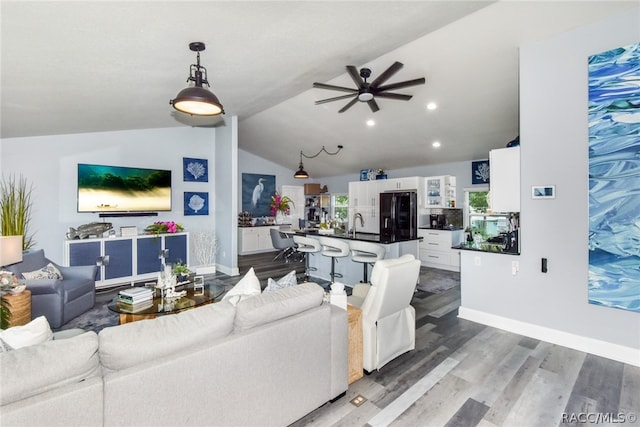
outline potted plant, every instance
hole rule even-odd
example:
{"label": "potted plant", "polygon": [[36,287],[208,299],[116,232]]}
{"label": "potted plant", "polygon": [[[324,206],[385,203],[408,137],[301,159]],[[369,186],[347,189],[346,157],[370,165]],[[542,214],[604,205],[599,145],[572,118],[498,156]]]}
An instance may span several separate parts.
{"label": "potted plant", "polygon": [[387,179],[387,175],[385,171],[382,169],[377,169],[376,172],[376,180],[382,180]]}
{"label": "potted plant", "polygon": [[31,219],[32,200],[31,202],[32,186],[27,184],[26,179],[21,175],[18,180],[12,175],[0,182],[0,235],[7,236],[23,235],[23,251],[32,248],[35,244],[32,234],[29,234],[29,226]]}
{"label": "potted plant", "polygon": [[172,271],[176,276],[178,282],[182,282],[187,281],[188,277],[188,276],[191,272],[187,265],[182,263],[181,261],[177,261],[172,267]]}
{"label": "potted plant", "polygon": [[294,202],[287,196],[281,196],[277,191],[271,198],[270,208],[271,215],[276,216],[276,222],[279,223],[282,221],[282,216],[290,214],[290,208],[295,206]]}
{"label": "potted plant", "polygon": [[180,232],[184,230],[182,225],[173,221],[157,221],[152,224],[146,227],[144,231],[148,234],[168,234]]}

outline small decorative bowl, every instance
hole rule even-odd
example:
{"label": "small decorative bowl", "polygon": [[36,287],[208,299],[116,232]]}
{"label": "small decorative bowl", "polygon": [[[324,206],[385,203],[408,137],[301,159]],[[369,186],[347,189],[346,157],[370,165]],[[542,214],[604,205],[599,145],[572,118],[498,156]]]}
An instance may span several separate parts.
{"label": "small decorative bowl", "polygon": [[10,290],[11,294],[16,295],[21,293],[26,289],[26,285],[24,284],[20,284],[15,286]]}

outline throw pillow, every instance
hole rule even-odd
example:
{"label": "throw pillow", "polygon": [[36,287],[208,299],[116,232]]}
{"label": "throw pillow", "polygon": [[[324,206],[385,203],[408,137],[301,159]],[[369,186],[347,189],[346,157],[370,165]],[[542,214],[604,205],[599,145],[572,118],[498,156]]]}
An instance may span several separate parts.
{"label": "throw pillow", "polygon": [[265,287],[265,292],[268,292],[293,286],[297,285],[296,271],[292,269],[292,271],[277,281],[271,278],[268,278],[268,284],[266,288]]}
{"label": "throw pillow", "polygon": [[229,300],[230,304],[236,305],[242,299],[261,294],[261,288],[260,283],[252,267],[236,285],[224,295],[223,300]]}
{"label": "throw pillow", "polygon": [[0,334],[0,338],[5,344],[14,349],[40,344],[44,342],[52,339],[53,334],[50,328],[50,326],[45,316],[40,316],[23,326],[15,326],[1,332]]}
{"label": "throw pillow", "polygon": [[13,348],[8,344],[1,338],[0,339],[0,353],[7,352],[14,349]]}
{"label": "throw pillow", "polygon": [[50,263],[38,270],[30,272],[23,272],[22,275],[24,279],[55,279],[62,280],[63,276],[57,267],[51,263]]}

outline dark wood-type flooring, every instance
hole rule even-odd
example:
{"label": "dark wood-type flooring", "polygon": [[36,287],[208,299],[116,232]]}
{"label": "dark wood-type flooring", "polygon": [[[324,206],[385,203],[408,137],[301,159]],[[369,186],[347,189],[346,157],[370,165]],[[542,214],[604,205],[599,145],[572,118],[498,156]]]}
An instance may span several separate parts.
{"label": "dark wood-type flooring", "polygon": [[[326,404],[296,422],[292,426],[479,426],[483,427],[570,426],[591,424],[608,425],[640,425],[640,368],[457,318],[460,301],[460,287],[456,286],[441,293],[417,291],[412,301],[416,311],[416,349],[397,358],[380,369],[351,384],[345,396],[332,403]],[[273,261],[274,253],[238,257],[241,276],[232,278],[218,273],[216,277],[231,286],[252,266],[264,285],[268,277],[278,279],[294,269],[303,277],[304,263]],[[359,407],[349,401],[360,395],[366,399]],[[437,271],[428,271],[430,280],[437,280]]]}
{"label": "dark wood-type flooring", "polygon": [[[295,423],[295,427],[312,425],[317,426],[504,426],[511,427],[534,426],[570,426],[590,424],[619,425],[640,425],[640,368],[457,318],[460,301],[460,286],[440,293],[416,292],[412,304],[416,310],[416,349],[398,358],[350,386],[345,397],[321,407]],[[277,270],[270,270],[265,255],[240,258],[240,272],[254,265],[259,276],[278,278],[290,271],[290,265],[279,266]],[[358,395],[367,400],[358,407],[349,402]],[[421,274],[437,281],[437,270]]]}

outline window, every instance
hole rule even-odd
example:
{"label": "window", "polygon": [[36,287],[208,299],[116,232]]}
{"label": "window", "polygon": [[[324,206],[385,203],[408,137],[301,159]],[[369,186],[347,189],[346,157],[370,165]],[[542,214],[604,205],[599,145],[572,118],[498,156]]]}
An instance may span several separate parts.
{"label": "window", "polygon": [[348,218],[348,194],[335,194],[331,196],[333,200],[331,204],[332,208],[331,217],[336,221],[340,223],[346,222]]}
{"label": "window", "polygon": [[482,236],[482,240],[486,241],[493,237],[509,232],[511,213],[492,212],[489,208],[488,197],[489,193],[487,187],[477,189],[469,189],[465,190],[466,205],[465,220],[466,230],[471,230],[474,235],[478,234]]}

